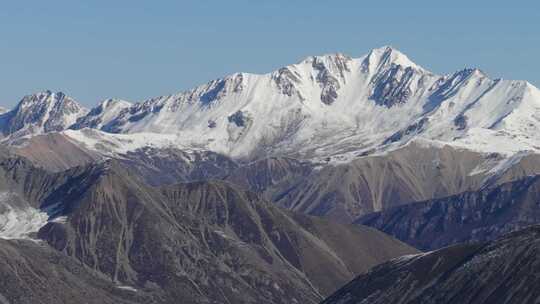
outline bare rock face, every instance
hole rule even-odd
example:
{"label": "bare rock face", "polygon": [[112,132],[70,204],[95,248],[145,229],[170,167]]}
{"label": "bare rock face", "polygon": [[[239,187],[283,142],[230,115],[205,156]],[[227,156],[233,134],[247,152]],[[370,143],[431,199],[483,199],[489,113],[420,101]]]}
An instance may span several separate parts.
{"label": "bare rock face", "polygon": [[434,252],[401,257],[375,267],[367,273],[359,276],[324,301],[323,304],[400,303],[405,304],[444,303],[483,304],[522,303],[538,303],[540,296],[540,278],[536,275],[540,270],[540,226],[534,226],[509,234],[489,243],[451,246]]}
{"label": "bare rock face", "polygon": [[487,241],[495,239],[503,234],[540,222],[540,176],[533,176],[475,191],[471,191],[448,197],[410,204],[367,215],[359,219],[357,223],[371,226],[392,235],[405,242],[423,250],[431,250],[458,243],[476,241]]}
{"label": "bare rock face", "polygon": [[412,91],[410,87],[413,80],[414,71],[411,67],[405,68],[395,65],[372,80],[374,87],[370,97],[373,100],[378,104],[389,108],[393,106],[405,103],[411,95]]}
{"label": "bare rock face", "polygon": [[238,111],[228,116],[228,119],[229,123],[233,123],[238,127],[244,127],[247,125],[247,121],[248,119],[246,115],[242,111]]}
{"label": "bare rock face", "polygon": [[199,96],[192,96],[198,98],[205,105],[209,105],[213,102],[220,99],[229,93],[241,93],[244,87],[243,80],[244,82],[244,77],[242,73],[238,73],[224,79],[216,80],[209,83],[206,91]]}
{"label": "bare rock face", "polygon": [[426,117],[424,117],[419,120],[411,124],[402,130],[399,131],[393,134],[389,137],[383,141],[383,144],[389,144],[395,142],[401,141],[401,140],[409,138],[409,139],[425,130],[425,126],[429,123],[429,119]]}
{"label": "bare rock face", "polygon": [[320,98],[323,103],[330,106],[338,97],[338,92],[341,87],[340,85],[340,81],[344,81],[346,72],[351,72],[348,63],[352,60],[351,58],[341,54],[335,54],[337,55],[330,56],[312,57],[312,68],[317,71],[316,80],[322,90],[321,93]]}
{"label": "bare rock face", "polygon": [[304,101],[304,98],[295,86],[301,83],[301,76],[296,72],[291,71],[288,67],[285,67],[280,69],[272,74],[272,78],[280,91],[283,94],[290,97],[295,96]]}

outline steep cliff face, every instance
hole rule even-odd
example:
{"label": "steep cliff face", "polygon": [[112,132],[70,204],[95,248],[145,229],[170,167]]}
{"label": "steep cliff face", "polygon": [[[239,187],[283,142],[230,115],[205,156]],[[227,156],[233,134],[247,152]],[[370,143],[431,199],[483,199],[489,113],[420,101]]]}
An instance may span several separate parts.
{"label": "steep cliff face", "polygon": [[374,227],[422,250],[428,250],[440,248],[449,245],[463,242],[492,240],[506,233],[540,222],[540,176],[533,176],[476,191],[468,192],[448,197],[410,204],[367,215],[359,219],[357,223]]}
{"label": "steep cliff face", "polygon": [[401,257],[375,267],[367,273],[359,276],[321,303],[327,304],[396,303],[403,304],[414,303],[418,304],[431,303],[497,304],[508,303],[538,303],[540,298],[540,280],[537,275],[540,268],[538,257],[540,253],[540,226],[534,226],[506,235],[495,241],[483,244],[458,245],[431,252]]}

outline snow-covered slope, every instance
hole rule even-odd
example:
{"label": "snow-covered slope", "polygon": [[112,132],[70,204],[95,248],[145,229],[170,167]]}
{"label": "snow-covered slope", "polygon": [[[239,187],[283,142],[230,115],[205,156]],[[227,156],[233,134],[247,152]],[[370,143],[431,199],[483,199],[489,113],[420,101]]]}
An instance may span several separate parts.
{"label": "snow-covered slope", "polygon": [[[250,160],[273,155],[286,155],[315,160],[347,161],[358,156],[389,151],[416,139],[439,146],[447,144],[483,152],[499,152],[511,155],[524,150],[535,151],[540,150],[540,91],[525,81],[493,80],[477,69],[466,69],[444,76],[435,75],[413,62],[405,55],[390,47],[381,47],[357,59],[339,54],[309,57],[300,62],[263,75],[237,73],[178,94],[158,97],[134,104],[118,100],[107,100],[74,123],[82,111],[75,111],[70,120],[53,129],[70,129],[96,128],[106,133],[70,131],[65,134],[77,140],[95,145],[96,137],[111,137],[110,141],[104,140],[106,145],[117,140],[128,141],[138,147],[148,145],[158,146],[169,145],[185,148],[212,150],[242,160]],[[120,137],[107,135],[111,133],[125,134]],[[117,147],[124,152],[127,147]]]}
{"label": "snow-covered slope", "polygon": [[6,113],[8,110],[6,108],[2,107],[0,107],[0,114]]}
{"label": "snow-covered slope", "polygon": [[86,114],[88,111],[73,99],[60,92],[56,93],[49,91],[39,93],[25,96],[16,107],[16,108],[4,114],[0,115],[0,133],[6,136],[22,136],[64,130],[73,124],[80,117]]}

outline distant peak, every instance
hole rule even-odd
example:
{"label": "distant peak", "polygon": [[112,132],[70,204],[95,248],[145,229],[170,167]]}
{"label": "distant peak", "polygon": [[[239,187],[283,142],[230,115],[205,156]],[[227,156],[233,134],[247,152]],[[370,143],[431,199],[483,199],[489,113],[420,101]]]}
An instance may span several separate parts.
{"label": "distant peak", "polygon": [[49,90],[38,92],[33,94],[24,96],[15,109],[18,112],[32,111],[42,113],[53,111],[66,111],[70,113],[84,112],[88,111],[75,100],[62,92],[53,92]]}

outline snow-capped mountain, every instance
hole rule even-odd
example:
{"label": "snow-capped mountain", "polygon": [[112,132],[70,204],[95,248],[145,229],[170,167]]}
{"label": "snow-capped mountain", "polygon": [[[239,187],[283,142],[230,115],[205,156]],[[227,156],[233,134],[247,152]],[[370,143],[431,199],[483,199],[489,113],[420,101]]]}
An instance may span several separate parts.
{"label": "snow-capped mountain", "polygon": [[8,111],[6,108],[2,107],[0,107],[0,114],[2,114]]}
{"label": "snow-capped mountain", "polygon": [[54,93],[50,91],[47,91],[25,96],[14,109],[4,114],[0,115],[0,132],[5,136],[15,135],[20,136],[64,130],[75,123],[78,118],[84,116],[88,111],[73,99],[60,92]]}
{"label": "snow-capped mountain", "polygon": [[[168,145],[214,151],[239,159],[253,159],[274,155],[291,155],[314,160],[347,161],[358,156],[387,151],[421,137],[438,145],[442,143],[479,151],[512,154],[525,150],[538,151],[540,147],[540,91],[525,81],[493,80],[477,69],[465,69],[452,74],[442,76],[429,72],[392,47],[383,47],[372,51],[358,59],[339,54],[309,57],[300,62],[263,75],[238,73],[208,83],[183,93],[158,97],[134,104],[114,99],[106,100],[88,113],[70,99],[50,93],[26,97],[15,110],[0,117],[16,116],[12,123],[3,124],[4,133],[10,134],[19,129],[31,128],[31,133],[73,129],[93,128],[103,132],[71,131],[65,133],[76,140],[103,147],[103,143],[119,140],[129,142],[131,148]],[[72,110],[51,111],[59,103]],[[53,100],[71,100],[68,107],[66,102],[49,102]],[[55,117],[52,124],[43,120]]]}
{"label": "snow-capped mountain", "polygon": [[[264,75],[237,73],[180,94],[159,97],[129,106],[117,108],[100,124],[77,124],[75,128],[94,127],[110,133],[139,134],[162,134],[175,136],[174,144],[184,147],[197,147],[223,153],[239,159],[249,159],[278,154],[291,154],[320,159],[332,156],[334,160],[347,160],[355,156],[391,148],[419,137],[481,151],[494,151],[512,154],[521,150],[538,150],[540,141],[540,91],[525,81],[492,80],[477,69],[467,69],[445,76],[436,75],[413,63],[408,57],[391,47],[382,47],[356,59],[340,54],[309,57],[301,62]],[[91,113],[105,113],[101,105]]]}

